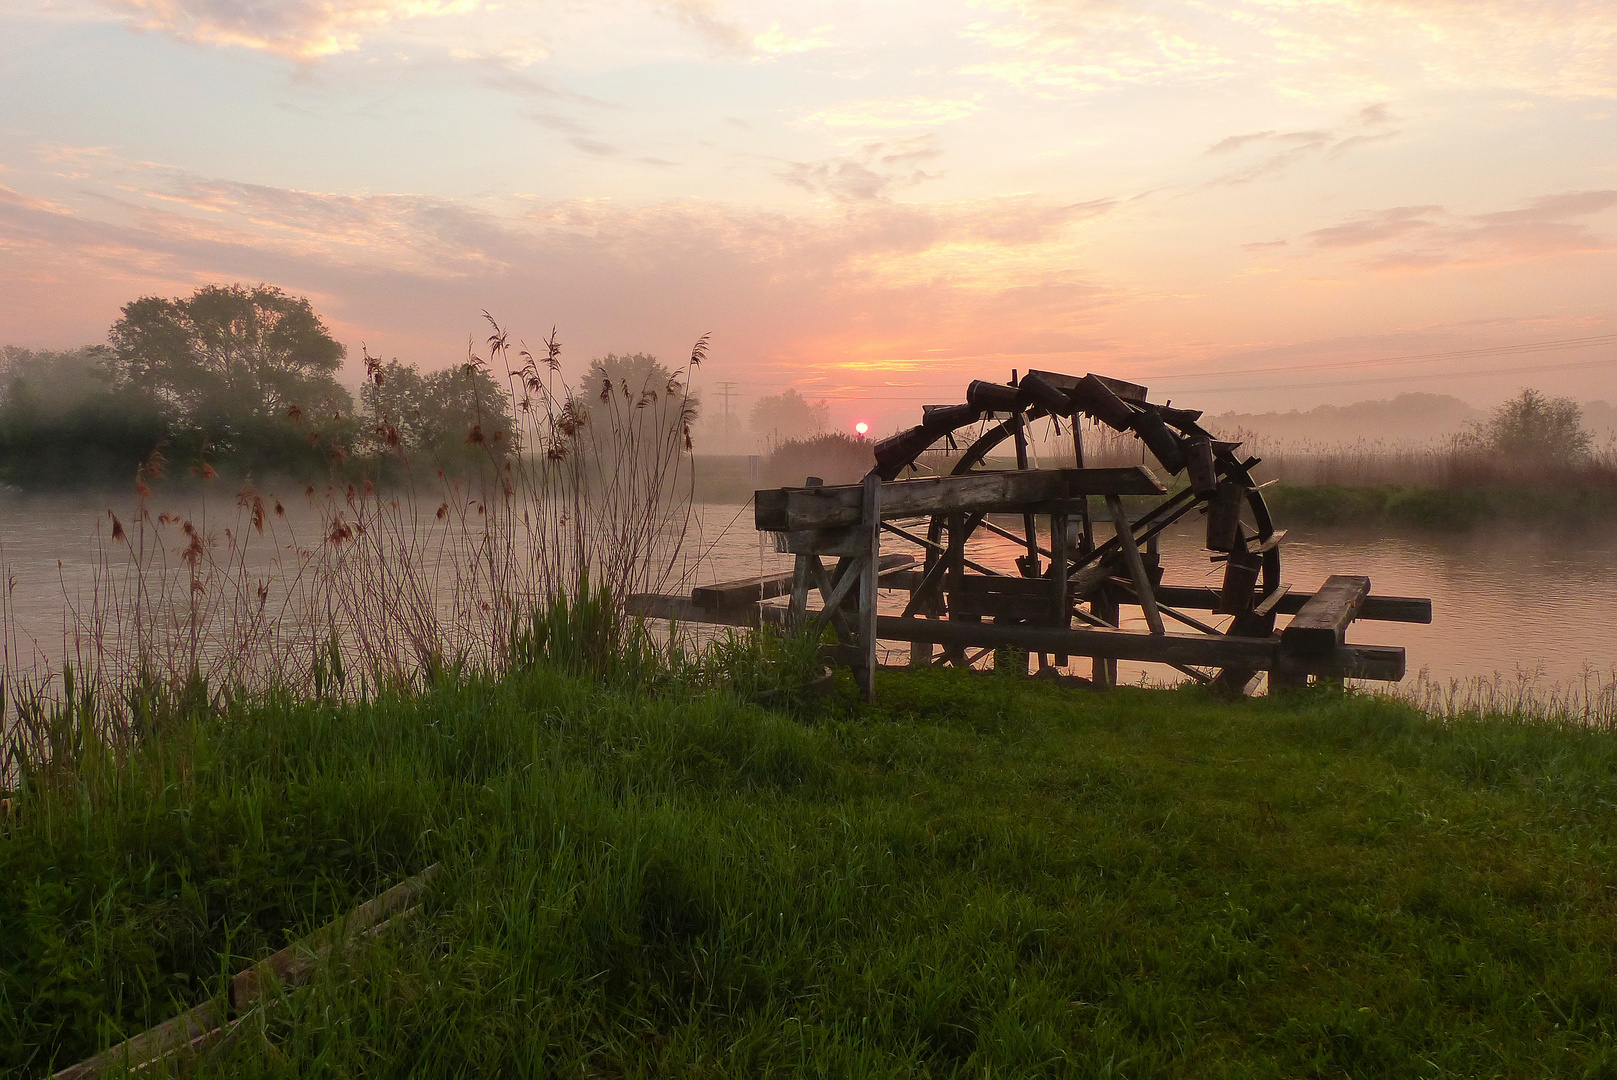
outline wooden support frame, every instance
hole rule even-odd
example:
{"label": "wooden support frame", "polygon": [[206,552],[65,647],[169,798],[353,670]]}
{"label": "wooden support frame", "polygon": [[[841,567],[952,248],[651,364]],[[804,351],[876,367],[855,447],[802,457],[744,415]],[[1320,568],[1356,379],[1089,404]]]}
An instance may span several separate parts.
{"label": "wooden support frame", "polygon": [[[898,518],[959,512],[1023,512],[1029,505],[1089,495],[1162,495],[1167,491],[1144,466],[1134,468],[976,471],[960,475],[891,481],[883,484],[882,517]],[[863,484],[762,490],[755,493],[755,524],[760,529],[791,534],[861,526],[863,520]]]}
{"label": "wooden support frame", "polygon": [[[799,554],[795,571],[705,587],[688,602],[669,597],[634,597],[639,612],[751,626],[780,619],[816,635],[832,625],[839,641],[826,655],[853,668],[862,694],[873,699],[878,639],[910,642],[910,664],[967,664],[989,652],[1037,655],[1041,671],[1088,655],[1097,686],[1116,685],[1119,660],[1164,664],[1227,690],[1266,670],[1275,686],[1313,677],[1395,679],[1404,673],[1402,649],[1346,645],[1343,628],[1356,617],[1429,622],[1429,600],[1370,597],[1367,582],[1343,603],[1334,584],[1316,596],[1296,593],[1278,578],[1280,537],[1249,476],[1256,459],[1238,460],[1230,443],[1194,439],[1196,412],[1122,402],[1104,386],[1073,386],[1134,419],[1144,411],[1183,430],[1198,458],[1197,483],[1170,495],[1143,469],[1083,469],[1082,417],[1062,410],[1047,386],[1043,408],[1072,419],[1076,469],[979,470],[987,448],[1013,439],[1019,466],[1031,459],[1023,425],[1041,411],[1016,399],[1013,384],[987,388],[1018,400],[1010,418],[980,436],[952,475],[896,481],[875,470],[860,484],[758,492],[758,526],[784,535],[784,548]],[[1158,536],[1173,523],[1199,508],[1224,519],[1211,532],[1229,531],[1223,589],[1163,585]],[[1016,576],[968,558],[965,542],[977,529],[1003,537],[1019,548]],[[922,549],[926,568],[894,571],[880,553],[884,531]],[[1103,499],[1116,535],[1102,542],[1090,532],[1089,495]],[[878,588],[896,586],[911,591],[902,617],[878,614]],[[1120,629],[1120,606],[1138,604],[1150,632]],[[1130,522],[1123,495],[1166,495]],[[1226,633],[1182,609],[1219,611],[1236,616]],[[1275,616],[1297,614],[1290,639],[1275,633]],[[1023,530],[986,520],[989,513],[1021,516]],[[785,593],[793,593],[790,609],[758,602]],[[806,610],[810,586],[823,598],[820,610]],[[1169,633],[1164,620],[1169,618],[1199,634]],[[926,530],[910,530],[908,517],[931,517]],[[840,559],[833,574],[821,560],[829,555]],[[1240,520],[1250,506],[1253,525]]]}

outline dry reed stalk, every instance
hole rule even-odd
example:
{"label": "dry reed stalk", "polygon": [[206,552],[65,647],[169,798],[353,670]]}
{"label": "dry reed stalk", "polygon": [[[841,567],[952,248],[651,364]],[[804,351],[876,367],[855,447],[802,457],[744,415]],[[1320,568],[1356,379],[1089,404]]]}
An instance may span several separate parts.
{"label": "dry reed stalk", "polygon": [[578,387],[563,379],[554,331],[538,357],[518,345],[491,319],[486,354],[468,356],[465,373],[496,372],[504,378],[510,424],[480,408],[465,438],[474,466],[457,476],[445,462],[413,462],[391,432],[394,418],[377,415],[371,457],[399,477],[387,491],[368,481],[307,487],[303,495],[314,524],[297,527],[281,500],[245,485],[222,521],[206,504],[193,517],[152,514],[150,485],[163,474],[160,456],[141,468],[128,524],[111,512],[96,534],[98,561],[83,592],[64,596],[69,618],[58,665],[17,641],[10,589],[0,590],[0,694],[12,707],[0,709],[0,743],[16,767],[42,766],[53,753],[46,728],[70,712],[95,740],[113,746],[139,736],[156,708],[216,708],[236,694],[357,695],[385,687],[415,687],[460,670],[505,671],[522,618],[584,588],[616,598],[658,587],[674,566],[692,510],[690,375],[706,355],[704,336],[686,365],[655,385]]}

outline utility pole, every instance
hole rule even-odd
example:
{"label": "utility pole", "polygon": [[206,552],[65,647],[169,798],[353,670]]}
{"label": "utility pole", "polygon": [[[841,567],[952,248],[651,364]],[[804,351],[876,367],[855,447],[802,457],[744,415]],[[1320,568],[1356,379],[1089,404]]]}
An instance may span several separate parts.
{"label": "utility pole", "polygon": [[722,441],[726,453],[732,449],[732,438],[731,400],[738,384],[732,381],[721,381],[718,385],[723,404],[722,425]]}

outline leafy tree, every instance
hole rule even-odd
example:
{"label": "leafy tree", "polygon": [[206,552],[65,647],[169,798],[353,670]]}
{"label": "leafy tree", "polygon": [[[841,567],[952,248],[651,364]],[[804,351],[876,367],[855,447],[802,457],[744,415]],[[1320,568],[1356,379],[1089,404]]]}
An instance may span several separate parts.
{"label": "leafy tree", "polygon": [[154,448],[171,437],[171,416],[161,400],[119,377],[109,349],[101,345],[61,352],[35,351],[11,347],[0,350],[0,479],[26,486],[71,485],[129,476]]}
{"label": "leafy tree", "polygon": [[173,405],[184,423],[208,431],[232,431],[247,422],[283,417],[295,410],[351,409],[351,398],[335,379],[345,354],[305,298],[293,297],[274,286],[209,285],[198,290],[188,299],[140,298],[125,306],[109,337],[123,375]]}
{"label": "leafy tree", "polygon": [[1592,446],[1592,436],[1583,429],[1581,407],[1569,398],[1549,398],[1535,390],[1528,388],[1496,408],[1479,433],[1489,449],[1509,458],[1544,463],[1576,462],[1587,456]]}
{"label": "leafy tree", "polygon": [[423,375],[417,367],[393,361],[383,364],[368,360],[368,377],[361,391],[361,403],[374,426],[375,435],[382,444],[425,456],[449,468],[490,457],[503,458],[513,445],[513,422],[508,395],[483,367],[466,363]]}
{"label": "leafy tree", "polygon": [[759,436],[777,441],[805,439],[825,431],[830,426],[830,407],[827,401],[810,402],[793,389],[789,388],[780,394],[761,398],[754,405],[750,414],[751,427]]}
{"label": "leafy tree", "polygon": [[275,286],[208,285],[186,299],[143,297],[126,305],[109,335],[120,379],[156,396],[169,407],[181,438],[243,472],[306,472],[344,461],[354,430],[351,396],[335,379],[345,353],[305,298],[293,297]]}
{"label": "leafy tree", "polygon": [[603,454],[619,453],[632,447],[657,445],[668,440],[684,441],[700,410],[699,398],[691,394],[683,372],[672,370],[651,355],[639,353],[627,355],[612,354],[592,360],[579,389],[579,398],[589,420],[586,426]]}

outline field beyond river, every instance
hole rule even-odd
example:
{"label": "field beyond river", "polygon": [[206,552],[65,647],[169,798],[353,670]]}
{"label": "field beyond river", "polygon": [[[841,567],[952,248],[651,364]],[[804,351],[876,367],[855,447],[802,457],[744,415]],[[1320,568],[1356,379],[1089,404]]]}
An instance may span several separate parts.
{"label": "field beyond river", "polygon": [[340,956],[254,1014],[200,1076],[695,1076],[1492,1077],[1617,1075],[1616,907],[1617,737],[1609,730],[1500,719],[1433,719],[1400,702],[1321,690],[1224,704],[1194,689],[1078,692],[1033,679],[959,670],[881,673],[875,706],[857,702],[846,680],[827,696],[806,698],[748,678],[754,646],[736,646],[723,681],[617,680],[566,674],[551,664],[352,703],[239,698],[222,711],[177,715],[119,754],[89,750],[15,792],[0,820],[0,1063],[7,1076],[43,1076],[222,992],[229,975],[434,862],[444,867],[412,919]]}

